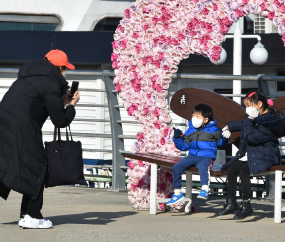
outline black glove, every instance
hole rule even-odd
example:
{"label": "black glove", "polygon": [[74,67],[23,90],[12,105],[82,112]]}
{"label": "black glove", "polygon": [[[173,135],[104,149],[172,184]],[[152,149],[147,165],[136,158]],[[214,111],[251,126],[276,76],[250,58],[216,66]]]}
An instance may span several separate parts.
{"label": "black glove", "polygon": [[174,138],[176,139],[181,138],[182,133],[183,135],[182,131],[173,127],[174,133]]}
{"label": "black glove", "polygon": [[222,171],[226,171],[229,165],[230,164],[226,163],[219,169]]}

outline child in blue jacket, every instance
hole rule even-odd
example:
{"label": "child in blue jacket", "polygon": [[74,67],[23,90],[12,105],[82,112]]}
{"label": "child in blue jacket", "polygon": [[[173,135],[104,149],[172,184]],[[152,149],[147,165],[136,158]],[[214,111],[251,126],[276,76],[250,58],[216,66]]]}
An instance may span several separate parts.
{"label": "child in blue jacket", "polygon": [[229,139],[224,138],[221,134],[221,129],[216,126],[216,122],[213,118],[213,109],[209,106],[204,104],[200,104],[195,106],[192,112],[192,119],[189,123],[189,127],[183,136],[181,131],[177,129],[175,130],[173,140],[177,148],[182,151],[185,151],[189,150],[189,155],[181,160],[173,166],[172,171],[174,189],[174,193],[171,199],[166,205],[171,205],[183,200],[185,195],[181,192],[182,180],[181,175],[192,166],[197,167],[200,175],[200,181],[202,185],[202,190],[197,198],[202,199],[208,199],[209,179],[209,167],[212,160],[215,160],[217,151],[217,146],[223,146],[228,143]]}

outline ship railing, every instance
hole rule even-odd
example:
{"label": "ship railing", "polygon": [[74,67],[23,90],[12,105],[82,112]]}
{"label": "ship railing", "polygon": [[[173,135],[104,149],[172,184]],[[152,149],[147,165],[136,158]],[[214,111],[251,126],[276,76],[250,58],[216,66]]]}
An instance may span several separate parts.
{"label": "ship railing", "polygon": [[[112,150],[102,149],[83,149],[83,151],[94,152],[112,153],[112,165],[98,166],[93,165],[89,166],[87,164],[86,168],[91,168],[104,170],[108,168],[112,175],[112,191],[124,191],[126,188],[126,170],[127,168],[125,159],[122,154],[125,152],[129,152],[124,149],[124,139],[136,139],[136,135],[124,135],[122,124],[137,124],[137,121],[122,120],[120,110],[125,107],[123,105],[119,105],[118,96],[113,83],[113,78],[115,77],[115,73],[109,70],[101,71],[86,71],[84,70],[80,71],[67,71],[68,75],[88,76],[101,77],[105,85],[105,89],[86,89],[81,88],[80,91],[97,92],[105,92],[107,96],[108,104],[98,104],[94,103],[90,104],[77,104],[78,107],[85,107],[104,108],[108,107],[110,119],[83,119],[75,118],[75,121],[98,122],[110,122],[111,128],[111,133],[109,134],[102,133],[98,134],[90,133],[73,133],[74,136],[83,137],[105,138],[112,139]],[[230,81],[235,80],[257,82],[257,87],[267,96],[273,98],[280,97],[284,95],[270,95],[268,84],[268,82],[276,82],[278,81],[285,82],[285,76],[272,76],[260,74],[258,75],[243,75],[213,74],[177,73],[173,75],[172,79],[203,80],[211,81],[220,80]],[[17,73],[19,69],[11,68],[0,68],[0,73]],[[244,94],[227,94],[219,93],[222,95],[229,97],[244,97]],[[178,126],[187,126],[187,121],[184,123],[174,123]],[[43,135],[49,135],[52,133],[45,131]],[[285,142],[280,142],[280,146],[285,146]],[[0,88],[10,88],[7,86],[0,86]],[[173,95],[175,93],[170,91],[169,95]],[[183,152],[182,156],[186,154]]]}

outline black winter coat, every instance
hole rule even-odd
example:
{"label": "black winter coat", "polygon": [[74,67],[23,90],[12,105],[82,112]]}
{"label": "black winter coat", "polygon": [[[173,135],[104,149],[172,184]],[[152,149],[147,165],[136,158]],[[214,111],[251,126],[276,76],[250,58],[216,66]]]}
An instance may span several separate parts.
{"label": "black winter coat", "polygon": [[71,123],[75,116],[75,107],[71,105],[64,109],[62,97],[66,92],[68,88],[68,83],[62,75],[57,67],[45,60],[41,60],[27,64],[21,67],[18,74],[18,79],[12,84],[10,88],[4,96],[0,105],[0,196],[6,200],[11,189],[28,196],[33,200],[37,200],[40,190],[43,185],[46,172],[46,157],[43,144],[41,128],[49,115],[54,125],[58,127],[65,127]]}
{"label": "black winter coat", "polygon": [[228,123],[228,127],[231,132],[241,131],[241,136],[239,148],[238,153],[237,151],[236,156],[226,163],[221,169],[224,170],[231,164],[239,159],[244,156],[247,151],[248,163],[251,176],[267,170],[272,166],[281,164],[281,156],[280,154],[278,137],[283,133],[284,129],[284,123],[285,115],[280,112],[282,118],[277,119],[276,115],[271,111],[263,114],[252,120],[247,117],[242,121],[234,121]]}

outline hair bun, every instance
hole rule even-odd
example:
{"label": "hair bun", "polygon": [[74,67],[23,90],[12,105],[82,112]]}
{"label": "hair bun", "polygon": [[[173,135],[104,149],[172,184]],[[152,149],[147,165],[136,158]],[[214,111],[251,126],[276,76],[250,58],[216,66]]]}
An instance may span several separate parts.
{"label": "hair bun", "polygon": [[274,102],[270,99],[269,100],[268,98],[267,103],[269,106],[273,106]]}

